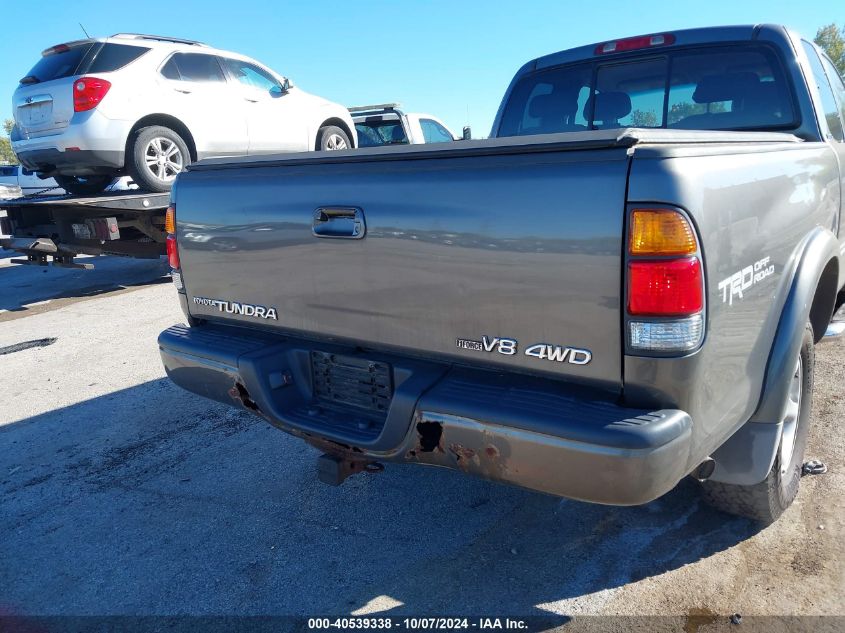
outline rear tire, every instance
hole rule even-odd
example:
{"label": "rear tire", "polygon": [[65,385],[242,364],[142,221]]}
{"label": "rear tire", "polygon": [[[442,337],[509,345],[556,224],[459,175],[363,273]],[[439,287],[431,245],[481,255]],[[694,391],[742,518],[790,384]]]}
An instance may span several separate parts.
{"label": "rear tire", "polygon": [[71,194],[81,196],[88,196],[103,192],[114,180],[114,176],[108,176],[102,175],[81,177],[83,176],[54,175],[53,177],[59,187]]}
{"label": "rear tire", "polygon": [[[798,492],[811,418],[814,359],[813,326],[807,322],[791,387],[779,445],[773,466],[764,481],[753,485],[739,485],[708,481],[703,482],[704,499],[712,506],[722,511],[752,519],[766,525],[773,523],[792,503]],[[790,418],[794,412],[794,424]]]}
{"label": "rear tire", "polygon": [[139,129],[130,139],[127,155],[126,167],[133,181],[143,190],[159,193],[169,191],[176,177],[192,160],[186,143],[179,134],[169,128],[161,126],[151,126]]}
{"label": "rear tire", "polygon": [[337,126],[330,125],[319,128],[316,147],[317,151],[333,151],[353,148],[351,141],[345,131]]}

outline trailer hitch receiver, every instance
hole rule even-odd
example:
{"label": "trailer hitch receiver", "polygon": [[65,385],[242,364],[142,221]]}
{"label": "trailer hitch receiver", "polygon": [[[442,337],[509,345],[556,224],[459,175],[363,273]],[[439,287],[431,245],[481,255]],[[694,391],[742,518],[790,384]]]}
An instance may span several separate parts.
{"label": "trailer hitch receiver", "polygon": [[323,454],[318,459],[318,477],[321,482],[334,486],[338,486],[350,476],[363,472],[381,472],[384,468],[383,464],[376,462],[357,459],[351,459],[339,456],[327,454]]}

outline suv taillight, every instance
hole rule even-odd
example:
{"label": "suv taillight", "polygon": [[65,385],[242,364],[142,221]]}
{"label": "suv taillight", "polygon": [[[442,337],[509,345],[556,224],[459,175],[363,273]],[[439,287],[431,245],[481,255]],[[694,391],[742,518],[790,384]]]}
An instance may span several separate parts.
{"label": "suv taillight", "polygon": [[671,353],[692,351],[700,345],[704,335],[704,280],[700,255],[694,231],[688,219],[681,212],[670,209],[636,209],[631,212],[628,247],[627,284],[628,341],[632,352],[654,352]]}
{"label": "suv taillight", "polygon": [[82,77],[74,82],[73,87],[73,92],[74,112],[80,112],[87,111],[96,107],[106,95],[111,87],[111,83],[107,80],[94,77]]}

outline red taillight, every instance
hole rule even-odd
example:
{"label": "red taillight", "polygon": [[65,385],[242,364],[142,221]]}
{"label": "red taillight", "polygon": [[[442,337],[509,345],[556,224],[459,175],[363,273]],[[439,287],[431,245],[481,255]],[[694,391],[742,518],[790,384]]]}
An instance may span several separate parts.
{"label": "red taillight", "polygon": [[647,261],[633,261],[628,264],[629,271],[628,286],[628,312],[632,315],[663,316],[682,316],[691,315],[701,311],[703,304],[703,288],[700,262],[696,256],[682,259]]}
{"label": "red taillight", "polygon": [[597,55],[615,53],[669,45],[675,43],[675,36],[671,34],[657,34],[653,35],[641,36],[603,43],[597,46],[594,52]]}
{"label": "red taillight", "polygon": [[74,112],[80,112],[87,111],[96,107],[107,94],[111,86],[110,82],[103,79],[92,77],[82,77],[74,82],[73,89]]}
{"label": "red taillight", "polygon": [[166,239],[166,251],[170,267],[173,269],[179,269],[180,267],[178,248],[175,235],[168,235]]}

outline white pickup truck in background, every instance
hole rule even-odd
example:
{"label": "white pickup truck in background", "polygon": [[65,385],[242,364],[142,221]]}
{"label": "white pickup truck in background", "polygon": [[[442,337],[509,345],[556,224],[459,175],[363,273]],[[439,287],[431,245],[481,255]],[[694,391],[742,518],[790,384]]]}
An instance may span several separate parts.
{"label": "white pickup truck in background", "polygon": [[[359,147],[371,147],[402,144],[420,144],[446,142],[461,140],[461,137],[457,136],[440,120],[432,115],[423,113],[406,113],[399,109],[402,105],[398,103],[381,104],[353,107],[349,108],[359,139]],[[469,137],[469,128],[465,128],[464,139]]]}

